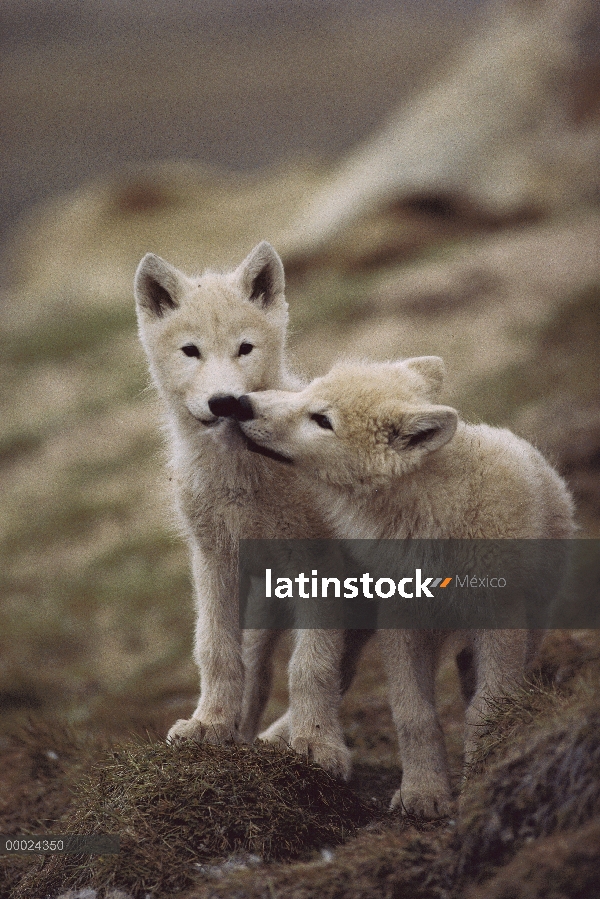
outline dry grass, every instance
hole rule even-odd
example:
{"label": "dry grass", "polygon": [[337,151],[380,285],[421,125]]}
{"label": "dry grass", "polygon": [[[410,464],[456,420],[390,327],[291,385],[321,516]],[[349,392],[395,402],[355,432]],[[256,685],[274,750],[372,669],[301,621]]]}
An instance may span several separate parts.
{"label": "dry grass", "polygon": [[484,880],[509,861],[525,845],[560,832],[576,831],[600,815],[600,706],[598,698],[598,661],[593,667],[580,675],[563,696],[539,683],[532,683],[496,706],[486,724],[493,732],[483,735],[480,756],[461,797],[460,820],[456,835],[457,847],[456,877],[458,883]]}
{"label": "dry grass", "polygon": [[[183,745],[172,747],[146,740],[104,748],[68,729],[32,727],[13,743],[38,781],[37,794],[43,827],[78,832],[120,832],[122,839],[122,855],[97,858],[56,857],[41,867],[12,861],[14,883],[28,869],[12,897],[53,896],[66,888],[92,887],[102,899],[106,888],[119,888],[129,896],[204,898],[221,896],[349,899],[409,894],[417,899],[458,899],[462,896],[584,899],[600,886],[598,816],[600,811],[599,670],[590,634],[581,651],[590,658],[558,690],[539,679],[497,705],[488,723],[495,735],[482,737],[482,754],[463,791],[459,820],[426,826],[383,813],[296,756],[266,747]],[[354,784],[367,797],[381,769],[359,770]],[[70,787],[61,794],[53,781],[59,766]],[[327,850],[305,861],[293,861],[314,848]],[[376,820],[353,837],[354,826]],[[549,657],[558,658],[562,647],[556,642]],[[35,791],[30,787],[27,801],[31,807]],[[570,653],[566,636],[562,654]],[[49,757],[47,746],[58,758]]]}
{"label": "dry grass", "polygon": [[387,899],[392,896],[409,896],[413,899],[447,899],[448,870],[445,854],[450,834],[442,829],[432,829],[427,833],[420,833],[411,827],[404,827],[390,820],[385,827],[368,829],[333,853],[326,854],[307,863],[272,866],[262,874],[255,870],[244,870],[189,891],[182,899],[224,899],[233,895],[245,899],[269,898],[294,899]]}
{"label": "dry grass", "polygon": [[173,746],[146,740],[114,747],[76,787],[72,810],[60,822],[61,832],[121,834],[121,850],[118,855],[89,858],[57,856],[24,879],[15,893],[15,899],[55,892],[64,887],[117,887],[129,891],[136,899],[150,893],[161,895],[182,890],[203,876],[207,865],[222,862],[233,854],[251,855],[256,863],[307,856],[312,850],[345,841],[373,812],[351,791],[317,766],[308,764],[292,752],[271,747],[180,743]]}

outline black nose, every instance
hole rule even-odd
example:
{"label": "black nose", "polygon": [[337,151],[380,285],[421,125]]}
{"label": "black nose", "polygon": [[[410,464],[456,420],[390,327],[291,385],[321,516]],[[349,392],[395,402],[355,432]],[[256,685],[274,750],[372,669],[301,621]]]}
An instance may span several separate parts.
{"label": "black nose", "polygon": [[231,395],[215,395],[208,400],[208,406],[213,415],[220,417],[236,417],[235,413],[238,406],[238,399]]}
{"label": "black nose", "polygon": [[217,395],[209,399],[208,404],[210,410],[214,416],[233,418],[239,421],[245,421],[253,418],[254,416],[251,404],[247,396],[243,396],[238,399],[230,395]]}
{"label": "black nose", "polygon": [[237,420],[242,421],[252,420],[255,416],[251,401],[247,395],[242,395],[238,401],[238,411],[236,415]]}

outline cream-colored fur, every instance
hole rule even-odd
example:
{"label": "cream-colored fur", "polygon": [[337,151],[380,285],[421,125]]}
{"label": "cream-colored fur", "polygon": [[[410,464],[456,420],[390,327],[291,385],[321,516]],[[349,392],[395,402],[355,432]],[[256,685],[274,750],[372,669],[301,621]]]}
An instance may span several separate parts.
{"label": "cream-colored fur", "polygon": [[[568,538],[574,533],[572,501],[563,482],[536,449],[507,430],[461,422],[455,409],[436,403],[445,376],[441,358],[424,357],[389,364],[341,364],[299,392],[268,391],[245,397],[239,425],[251,440],[294,461],[285,471],[304,472],[307,479],[318,479],[321,511],[327,516],[338,538]],[[445,633],[429,631],[382,630],[378,633],[389,680],[390,698],[402,756],[403,778],[391,804],[430,817],[449,813],[452,803],[444,740],[434,705],[435,670]],[[501,695],[518,682],[538,643],[539,633],[522,630],[477,630],[463,633],[475,660],[475,692],[466,711],[466,762],[472,756],[487,698]],[[328,709],[323,707],[323,697],[313,704],[311,696],[315,675],[310,671],[311,655],[305,651],[303,677],[307,718],[336,717],[339,692],[331,690]]]}
{"label": "cream-colored fur", "polygon": [[[285,341],[288,317],[282,263],[270,244],[260,243],[235,271],[225,274],[207,272],[201,277],[188,277],[152,253],[144,257],[135,276],[135,291],[140,337],[147,354],[151,373],[164,404],[171,446],[171,465],[181,521],[189,542],[196,596],[197,618],[194,655],[200,671],[201,695],[192,718],[175,722],[168,737],[213,740],[254,739],[270,688],[272,651],[278,634],[267,631],[245,631],[242,647],[238,616],[238,542],[240,538],[311,538],[332,536],[316,508],[314,492],[274,460],[248,452],[244,438],[231,420],[210,409],[217,402],[228,402],[242,394],[272,388],[296,389],[300,383],[286,370]],[[319,762],[322,744],[329,765],[340,774],[348,773],[348,755],[336,721],[320,734],[320,744],[313,747],[303,726],[293,729],[291,712],[279,724],[300,751],[312,751]],[[290,702],[302,722],[303,693],[296,702],[297,688],[292,682]],[[326,634],[322,657],[332,655]]]}

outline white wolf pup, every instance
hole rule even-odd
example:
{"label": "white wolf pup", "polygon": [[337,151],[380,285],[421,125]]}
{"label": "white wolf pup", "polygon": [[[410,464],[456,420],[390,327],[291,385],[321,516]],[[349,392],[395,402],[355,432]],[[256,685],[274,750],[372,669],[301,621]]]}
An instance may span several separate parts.
{"label": "white wolf pup", "polygon": [[[436,403],[445,374],[441,358],[423,357],[395,363],[375,364],[340,364],[299,392],[268,391],[241,398],[233,411],[252,446],[265,448],[294,463],[281,468],[319,481],[320,508],[339,538],[435,538],[474,539],[569,538],[574,532],[572,501],[562,480],[533,447],[507,430],[461,422],[455,409]],[[401,788],[393,797],[392,805],[430,818],[451,812],[451,794],[444,739],[434,706],[434,679],[439,650],[448,632],[420,630],[380,630],[378,634],[388,675],[391,705],[398,733],[403,769]],[[539,633],[522,630],[473,630],[460,633],[469,643],[475,663],[475,690],[466,712],[466,762],[472,754],[487,698],[502,695],[518,681],[537,646]],[[329,715],[337,717],[338,694],[331,693]],[[310,692],[311,676],[307,671],[305,681]]]}
{"label": "white wolf pup", "polygon": [[[316,509],[313,491],[295,482],[298,476],[264,455],[248,453],[245,438],[227,415],[229,404],[245,393],[273,388],[296,389],[299,385],[285,367],[285,343],[288,318],[282,262],[270,244],[263,242],[230,274],[207,272],[201,277],[189,277],[155,255],[147,254],[138,266],[134,287],[141,341],[146,351],[153,380],[163,401],[171,444],[171,467],[176,487],[179,513],[190,545],[198,617],[195,639],[195,658],[200,669],[201,695],[192,718],[174,723],[168,737],[216,741],[254,738],[269,691],[275,632],[245,631],[243,652],[238,617],[238,542],[240,538],[312,538],[333,536]],[[303,725],[303,688],[290,681],[290,705],[297,710],[295,729],[287,716],[281,725],[299,751],[312,752],[317,759],[343,775],[348,770],[348,757],[337,722],[331,722],[332,734]],[[332,635],[325,634],[316,658],[330,656]],[[303,672],[306,663],[299,661],[295,669]],[[304,651],[300,644],[295,648],[300,660]],[[307,652],[313,658],[312,643]]]}

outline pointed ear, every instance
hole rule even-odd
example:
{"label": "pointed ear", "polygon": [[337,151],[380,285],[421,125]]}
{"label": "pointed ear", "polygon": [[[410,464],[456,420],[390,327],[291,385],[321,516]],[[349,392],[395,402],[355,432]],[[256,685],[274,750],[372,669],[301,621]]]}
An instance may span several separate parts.
{"label": "pointed ear", "polygon": [[177,308],[182,291],[184,275],[164,260],[154,254],[148,253],[139,264],[134,281],[134,295],[139,308],[155,317],[161,318],[165,313]]}
{"label": "pointed ear", "polygon": [[269,308],[279,296],[283,296],[285,287],[285,281],[283,265],[279,256],[272,246],[268,242],[263,241],[255,247],[239,267],[236,272],[245,295],[250,300],[264,309]]}
{"label": "pointed ear", "polygon": [[440,448],[450,441],[454,435],[458,424],[458,412],[451,407],[439,406],[431,406],[404,416],[400,427],[393,429],[390,435],[390,446],[399,452],[404,452],[418,447],[427,452],[432,452]]}
{"label": "pointed ear", "polygon": [[423,356],[405,360],[404,365],[421,376],[427,388],[428,394],[431,399],[436,399],[441,391],[444,382],[446,371],[444,362],[440,357],[434,356]]}

